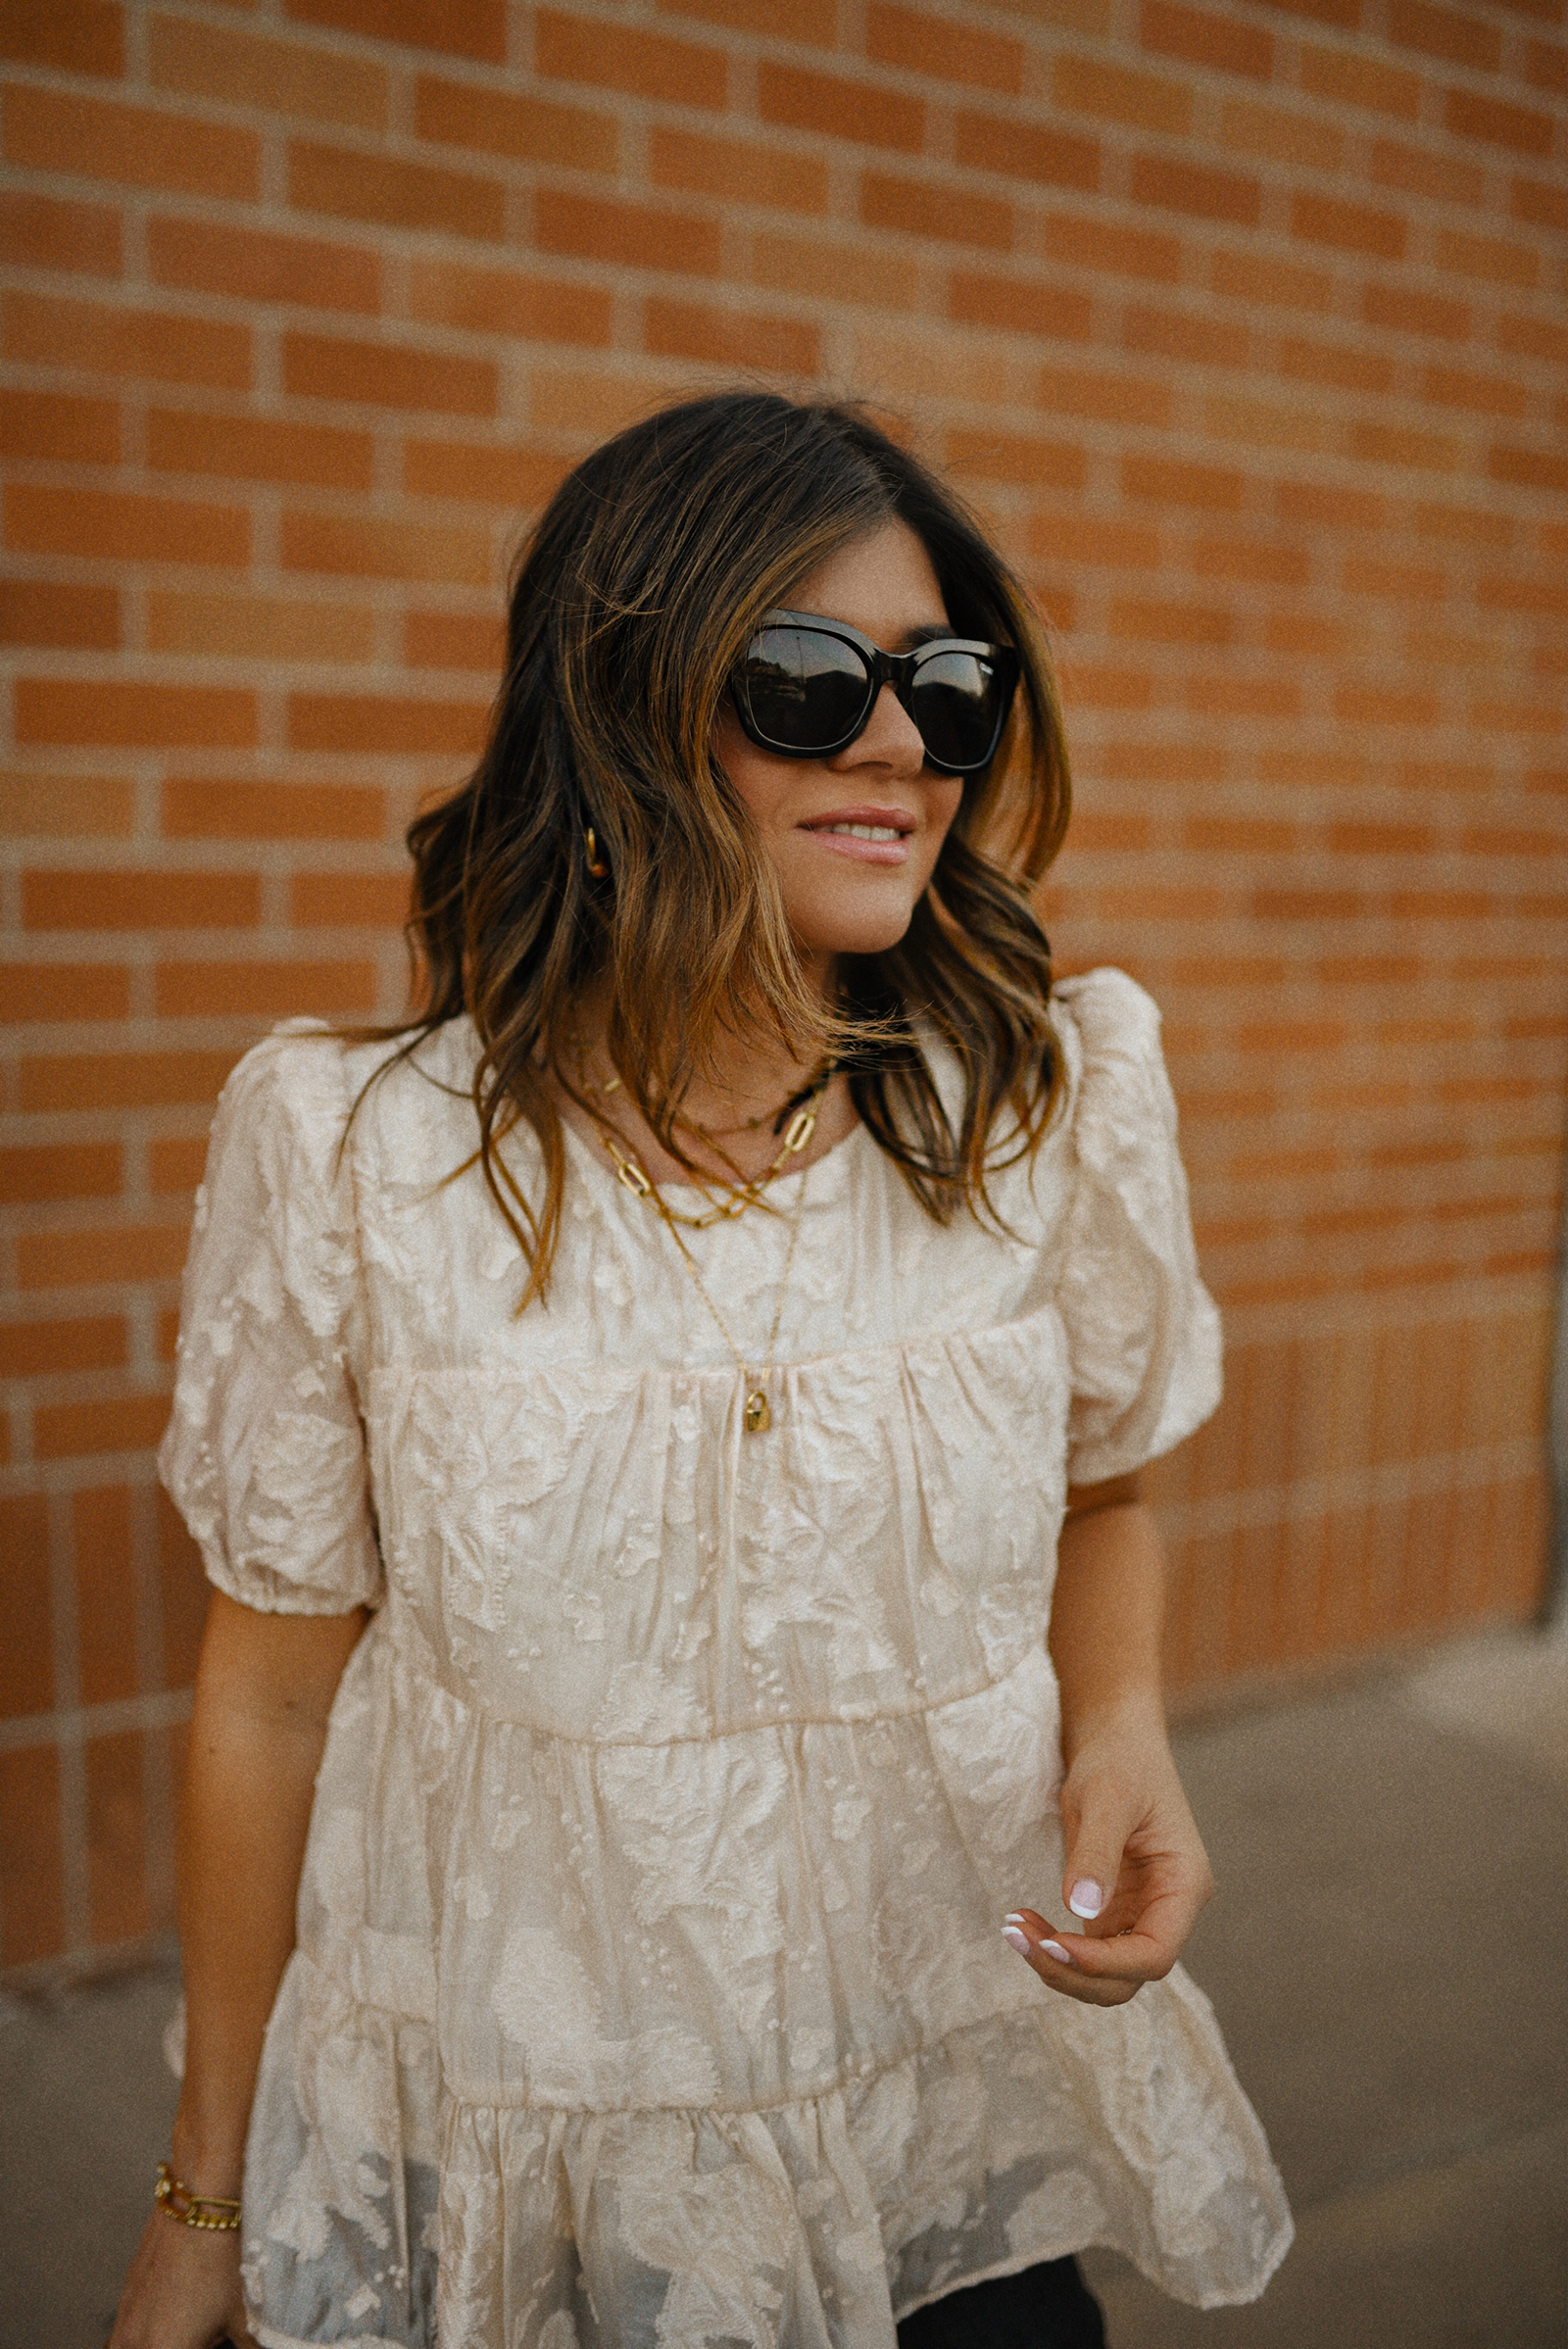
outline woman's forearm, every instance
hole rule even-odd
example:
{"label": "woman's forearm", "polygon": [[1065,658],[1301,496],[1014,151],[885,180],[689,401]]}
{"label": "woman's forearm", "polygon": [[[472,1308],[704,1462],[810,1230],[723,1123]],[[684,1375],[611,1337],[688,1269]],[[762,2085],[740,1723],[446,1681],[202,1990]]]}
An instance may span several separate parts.
{"label": "woman's forearm", "polygon": [[1139,1498],[1137,1478],[1130,1477],[1072,1492],[1061,1536],[1048,1640],[1060,1690],[1064,1775],[1058,1798],[1064,1864],[1059,1898],[1076,1923],[1058,1928],[1040,1909],[1019,1909],[1004,1920],[1004,1934],[1052,1989],[1092,2005],[1117,2005],[1169,1973],[1214,1884],[1170,1751],[1160,1691],[1164,1565],[1157,1528]]}
{"label": "woman's forearm", "polygon": [[238,2195],[246,2131],[265,2027],[295,1937],[296,1899],[315,1785],[333,1694],[365,1620],[363,1612],[344,1617],[267,1616],[214,1593],[197,1680],[181,1819],[179,1919],[186,2004],[186,2069],[171,2155],[175,2172],[195,2192]]}
{"label": "woman's forearm", "polygon": [[1100,1729],[1134,1715],[1164,1722],[1160,1688],[1165,1559],[1152,1511],[1140,1500],[1135,1476],[1074,1492],[1060,1539],[1048,1642],[1061,1692],[1064,1758],[1070,1766],[1083,1743]]}

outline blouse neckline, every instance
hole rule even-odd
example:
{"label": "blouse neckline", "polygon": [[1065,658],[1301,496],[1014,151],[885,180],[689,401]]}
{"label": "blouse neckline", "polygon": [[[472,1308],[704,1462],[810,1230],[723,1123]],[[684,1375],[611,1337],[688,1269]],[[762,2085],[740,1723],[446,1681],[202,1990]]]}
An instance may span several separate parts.
{"label": "blouse neckline", "polygon": [[[789,1187],[803,1183],[808,1177],[822,1177],[827,1169],[848,1156],[854,1144],[868,1133],[863,1121],[858,1118],[856,1124],[834,1145],[807,1166],[777,1176],[767,1185],[767,1196],[782,1192],[790,1196]],[[583,1162],[594,1167],[594,1180],[607,1183],[616,1190],[626,1190],[606,1156],[563,1115],[561,1122],[570,1150],[578,1153]],[[657,1188],[663,1194],[675,1193],[699,1199],[708,1196],[698,1184],[673,1180],[662,1182]]]}

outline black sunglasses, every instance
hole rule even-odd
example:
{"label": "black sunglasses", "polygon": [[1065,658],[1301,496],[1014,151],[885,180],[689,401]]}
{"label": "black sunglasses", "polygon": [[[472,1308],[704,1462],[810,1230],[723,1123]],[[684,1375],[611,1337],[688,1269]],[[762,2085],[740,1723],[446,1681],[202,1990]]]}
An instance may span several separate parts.
{"label": "black sunglasses", "polygon": [[929,766],[947,775],[966,776],[983,770],[993,759],[1020,675],[1018,656],[1011,648],[956,637],[940,637],[905,655],[889,655],[850,624],[782,609],[767,612],[731,678],[730,691],[742,728],[758,747],[788,758],[826,758],[848,747],[866,729],[882,687],[889,684],[920,734]]}

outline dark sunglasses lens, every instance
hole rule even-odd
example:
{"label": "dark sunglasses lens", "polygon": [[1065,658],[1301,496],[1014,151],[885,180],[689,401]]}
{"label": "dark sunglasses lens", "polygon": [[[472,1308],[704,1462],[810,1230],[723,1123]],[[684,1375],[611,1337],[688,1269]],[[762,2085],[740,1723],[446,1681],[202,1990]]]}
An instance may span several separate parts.
{"label": "dark sunglasses lens", "polygon": [[853,732],[865,708],[869,680],[863,661],[852,645],[828,634],[802,628],[765,628],[753,641],[741,670],[741,686],[754,723],[765,741],[790,749],[808,751],[837,745]]}
{"label": "dark sunglasses lens", "polygon": [[909,694],[909,711],[931,758],[940,764],[962,770],[983,764],[992,750],[1004,705],[1004,686],[992,662],[973,653],[946,649],[919,662]]}

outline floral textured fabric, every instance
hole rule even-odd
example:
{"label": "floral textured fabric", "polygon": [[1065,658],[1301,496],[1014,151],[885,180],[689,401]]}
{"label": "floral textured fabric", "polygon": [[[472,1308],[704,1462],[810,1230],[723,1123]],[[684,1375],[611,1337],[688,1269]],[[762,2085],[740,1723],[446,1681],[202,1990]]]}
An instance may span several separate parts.
{"label": "floral textured fabric", "polygon": [[[1188,1435],[1218,1399],[1218,1319],[1198,1278],[1154,1007],[1128,978],[1103,970],[1057,990],[1068,1096],[1041,1150],[995,1179],[1003,1229],[927,1218],[863,1128],[773,1193],[780,1208],[691,1235],[705,1277],[743,1346],[765,1342],[795,1212],[800,1220],[764,1435],[745,1432],[735,1361],[662,1226],[575,1133],[550,1303],[519,1314],[519,1251],[469,1158],[473,1032],[455,1022],[350,1106],[384,1052],[294,1028],[250,1053],[224,1091],[186,1280],[177,1399],[161,1465],[220,1589],[263,1611],[377,1610],[341,1683],[317,1791],[294,1953],[269,2029],[244,2178],[244,2272],[261,2342],[479,2349],[893,2349],[896,2321],[949,2289],[1099,2242],[1118,2246],[1168,2291],[1201,2305],[1255,2296],[1288,2244],[1291,2225],[1260,2129],[1230,2070],[1207,2004],[1180,1971],[1109,2012],[1052,1995],[999,1938],[1008,1907],[1054,1907],[1061,1865],[1059,1707],[1044,1639],[1066,1486],[1126,1472]],[[538,1165],[523,1128],[503,1145],[524,1185]]]}

